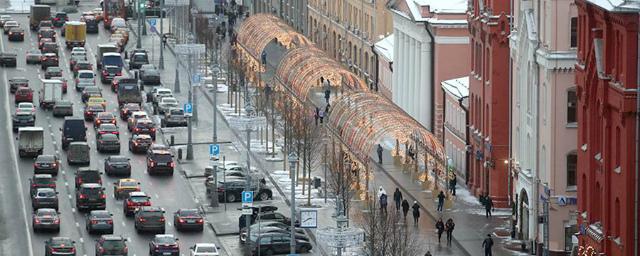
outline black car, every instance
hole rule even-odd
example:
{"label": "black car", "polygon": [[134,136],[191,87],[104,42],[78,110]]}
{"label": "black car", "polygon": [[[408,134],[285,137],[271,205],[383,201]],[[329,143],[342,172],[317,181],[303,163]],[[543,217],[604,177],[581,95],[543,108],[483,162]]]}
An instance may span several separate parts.
{"label": "black car", "polygon": [[154,236],[154,237],[149,243],[149,256],[160,256],[164,255],[179,256],[180,254],[180,247],[178,242],[178,238],[171,234],[159,234]]}
{"label": "black car", "polygon": [[128,248],[126,243],[127,239],[121,236],[111,235],[104,235],[96,240],[95,249],[95,256],[128,256]]}
{"label": "black car", "polygon": [[101,153],[110,152],[112,152],[119,153],[121,145],[120,144],[118,135],[113,134],[109,133],[104,133],[106,134],[99,134],[96,141],[97,147],[97,151]]}
{"label": "black car", "polygon": [[53,77],[63,77],[62,70],[60,67],[48,67],[45,72],[44,74],[44,78],[46,79],[50,79]]}
{"label": "black car", "polygon": [[47,38],[51,39],[51,42],[55,42],[56,40],[56,31],[51,28],[41,28],[38,32],[38,41],[42,40],[43,38]]}
{"label": "black car", "polygon": [[0,65],[6,67],[16,67],[17,65],[17,53],[3,52],[1,53],[0,54]]}
{"label": "black car", "polygon": [[54,16],[53,17],[52,22],[54,27],[62,27],[65,23],[65,22],[69,20],[67,13],[63,12],[56,12]]}
{"label": "black car", "polygon": [[46,70],[46,68],[55,66],[59,66],[59,57],[54,53],[50,53],[44,54],[43,52],[43,56],[41,60],[41,68],[42,70]]}
{"label": "black car", "polygon": [[[244,191],[246,186],[247,180],[239,178],[227,178],[226,181],[218,180],[218,200],[221,202],[233,202],[240,201],[241,197],[242,191]],[[273,194],[271,189],[267,188],[265,184],[260,180],[256,181],[254,178],[250,185],[251,189],[254,193],[255,200],[267,200],[271,199]]]}
{"label": "black car", "polygon": [[68,147],[69,143],[74,142],[83,141],[87,141],[86,132],[87,128],[86,128],[84,119],[75,117],[65,117],[64,121],[63,126],[60,130],[62,131],[61,137],[62,147],[65,151]]}
{"label": "black car", "polygon": [[8,39],[10,41],[24,41],[24,29],[20,28],[11,28],[10,32],[9,30]]}
{"label": "black car", "polygon": [[76,242],[67,237],[52,237],[45,241],[45,256],[76,256],[76,251],[75,244]]}
{"label": "black car", "polygon": [[10,87],[10,92],[13,93],[20,87],[29,87],[29,81],[27,78],[21,77],[15,77],[8,80]]}
{"label": "black car", "polygon": [[135,53],[131,56],[130,60],[130,64],[129,69],[131,70],[135,69],[139,69],[142,65],[147,64],[149,64],[149,59],[147,54],[146,52],[144,53]]}
{"label": "black car", "polygon": [[86,25],[86,32],[92,34],[99,33],[98,22],[95,17],[91,16],[88,16],[84,18]]}
{"label": "black car", "polygon": [[180,209],[174,213],[174,220],[173,220],[175,228],[179,231],[188,230],[192,230],[203,231],[204,227],[204,218],[200,212],[196,209]]}
{"label": "black car", "polygon": [[[243,230],[246,226],[246,218],[249,218],[250,222],[250,225],[255,224],[259,215],[266,213],[272,213],[278,210],[278,207],[274,206],[264,205],[266,206],[254,207],[249,207],[253,210],[251,215],[240,215],[238,225],[239,223],[239,230]],[[259,221],[276,221],[274,220],[262,220],[262,219]]]}
{"label": "black car", "polygon": [[[286,234],[290,234],[290,228],[283,228],[272,226],[267,226],[269,227],[262,226],[258,223],[251,225],[251,233],[250,231],[251,236],[256,236],[261,234],[274,233]],[[295,235],[296,239],[309,241],[311,239],[301,230],[297,230]],[[246,243],[246,229],[241,230],[240,243]]]}
{"label": "black car", "polygon": [[50,208],[58,210],[59,206],[58,193],[52,188],[38,188],[31,198],[32,205],[33,211],[41,208]]}
{"label": "black car", "polygon": [[57,43],[53,42],[45,42],[42,46],[41,52],[44,54],[51,53],[57,55],[55,56],[59,56],[59,48]]}
{"label": "black car", "polygon": [[76,191],[76,207],[79,211],[84,210],[88,210],[97,209],[104,210],[106,207],[106,194],[104,193],[104,189],[100,184],[94,183],[84,183]]}
{"label": "black car", "polygon": [[12,115],[12,122],[13,132],[17,132],[19,128],[24,127],[31,127],[35,126],[35,115],[32,113],[22,112],[18,112]]}
{"label": "black car", "polygon": [[165,223],[164,210],[158,207],[148,206],[141,206],[135,214],[135,221],[134,226],[137,232],[148,231],[155,231],[161,234],[165,234]]}
{"label": "black car", "polygon": [[[291,239],[290,234],[280,233],[265,233],[255,236],[252,235],[248,241],[248,245],[244,250],[249,250],[251,255],[255,255],[260,254],[264,255],[285,254],[290,252],[290,243]],[[296,239],[295,244],[295,253],[306,253],[310,251],[313,247],[308,240]]]}
{"label": "black car", "polygon": [[175,164],[171,152],[167,150],[151,150],[147,155],[147,171],[149,175],[153,175],[157,173],[161,173],[163,172],[169,175],[173,175]]}
{"label": "black car", "polygon": [[153,142],[152,137],[146,134],[132,134],[129,141],[129,150],[133,153],[146,153]]}
{"label": "black car", "polygon": [[172,108],[165,112],[163,117],[161,120],[161,127],[186,127],[187,125],[187,117],[186,117],[183,109],[177,108]]}
{"label": "black car", "polygon": [[50,174],[56,176],[58,173],[60,164],[59,161],[58,157],[55,155],[39,155],[36,159],[34,165],[34,173],[37,174]]}
{"label": "black car", "polygon": [[128,157],[120,155],[112,155],[105,158],[104,163],[104,168],[106,175],[111,176],[127,176],[127,177],[131,175],[131,167],[130,160]]}
{"label": "black car", "polygon": [[159,85],[161,84],[160,71],[154,68],[146,68],[143,73],[142,71],[140,74],[140,78],[141,82],[145,85]]}
{"label": "black car", "polygon": [[55,180],[52,175],[48,174],[34,174],[32,178],[29,179],[30,185],[30,195],[34,195],[38,188],[49,188],[56,189],[56,185]]}
{"label": "black car", "polygon": [[123,75],[122,74],[122,68],[118,66],[111,65],[107,65],[102,68],[100,78],[102,83],[105,84],[111,83],[114,77]]}
{"label": "black car", "polygon": [[112,214],[106,210],[91,210],[86,216],[86,223],[85,228],[89,234],[99,233],[102,234],[113,234],[114,230],[114,226]]}
{"label": "black car", "polygon": [[146,195],[146,193],[139,191],[133,191],[135,192],[130,192],[127,197],[123,202],[123,212],[125,216],[131,216],[138,208],[144,206],[151,206],[151,204],[150,197]]}
{"label": "black car", "polygon": [[79,189],[81,185],[85,183],[93,183],[102,184],[101,176],[102,172],[99,171],[99,170],[88,167],[80,167],[75,173],[75,189]]}

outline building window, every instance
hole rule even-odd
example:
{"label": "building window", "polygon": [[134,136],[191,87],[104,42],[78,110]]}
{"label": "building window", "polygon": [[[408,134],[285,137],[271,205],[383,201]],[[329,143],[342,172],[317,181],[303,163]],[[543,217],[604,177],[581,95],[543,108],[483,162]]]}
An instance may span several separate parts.
{"label": "building window", "polygon": [[577,94],[575,88],[573,88],[567,91],[567,123],[569,124],[576,125],[577,123]]}
{"label": "building window", "polygon": [[578,27],[578,21],[577,17],[572,17],[570,21],[570,47],[572,48],[576,48],[578,44],[578,30],[577,25]]}
{"label": "building window", "polygon": [[573,247],[572,238],[573,235],[579,232],[576,224],[568,225],[565,224],[565,228],[564,226],[565,232],[565,240],[564,238],[565,244],[565,251],[571,251]]}
{"label": "building window", "polygon": [[574,186],[578,185],[576,184],[577,170],[577,153],[574,151],[566,155],[566,166],[567,176],[566,178],[568,187]]}
{"label": "building window", "polygon": [[613,228],[613,236],[619,236],[620,234],[621,228],[620,224],[621,222],[620,220],[622,217],[620,209],[621,207],[619,198],[616,198],[615,202],[614,213],[615,211],[613,221],[614,221]]}

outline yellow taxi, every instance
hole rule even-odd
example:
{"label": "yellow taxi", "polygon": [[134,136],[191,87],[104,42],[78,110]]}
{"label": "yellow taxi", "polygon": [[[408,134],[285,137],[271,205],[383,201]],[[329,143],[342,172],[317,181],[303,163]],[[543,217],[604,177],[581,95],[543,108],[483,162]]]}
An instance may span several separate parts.
{"label": "yellow taxi", "polygon": [[107,102],[104,98],[100,97],[91,97],[87,100],[86,104],[87,106],[92,105],[101,105],[105,108],[106,108]]}
{"label": "yellow taxi", "polygon": [[120,179],[112,184],[114,184],[114,196],[116,199],[120,199],[124,198],[131,192],[140,191],[140,182],[134,179],[130,178],[123,178],[125,179]]}

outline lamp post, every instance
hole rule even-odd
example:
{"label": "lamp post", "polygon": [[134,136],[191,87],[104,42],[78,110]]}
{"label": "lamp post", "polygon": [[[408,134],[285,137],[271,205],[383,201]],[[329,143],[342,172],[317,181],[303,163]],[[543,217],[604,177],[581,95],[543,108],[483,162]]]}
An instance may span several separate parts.
{"label": "lamp post", "polygon": [[136,7],[137,13],[136,17],[137,19],[137,33],[136,48],[139,49],[143,46],[141,45],[142,29],[142,15],[144,3],[143,0],[138,0],[137,3],[137,9]]}
{"label": "lamp post", "polygon": [[296,253],[295,246],[296,248],[295,239],[296,230],[295,227],[295,221],[296,217],[295,210],[295,195],[296,179],[295,170],[298,159],[296,153],[292,151],[288,156],[288,160],[290,165],[291,187],[291,198],[290,207],[291,211],[290,236],[291,234],[290,243],[290,255],[294,255]]}
{"label": "lamp post", "polygon": [[323,140],[324,152],[324,160],[323,158],[324,165],[323,163],[324,171],[324,183],[323,187],[324,201],[325,205],[327,202],[327,145],[329,140],[327,134],[328,136],[325,125],[323,122],[323,128],[325,135],[322,140]]}
{"label": "lamp post", "polygon": [[[176,45],[175,50],[176,54],[181,58],[186,57],[188,62],[189,84],[189,95],[188,100],[191,105],[193,98],[193,86],[192,82],[193,66],[193,58],[196,57],[196,59],[205,52],[205,46],[202,44],[198,44],[191,43],[187,44],[182,44]],[[187,151],[186,160],[192,160],[193,158],[192,129],[192,118],[188,118],[188,136]],[[176,76],[176,88],[179,88],[178,76]],[[178,64],[176,67],[176,75],[178,75]],[[192,106],[192,109],[195,110],[195,106]],[[192,39],[191,35],[188,39]]]}
{"label": "lamp post", "polygon": [[163,21],[165,17],[164,13],[165,13],[164,7],[165,3],[165,0],[160,0],[160,31],[161,40],[160,45],[161,43],[160,51],[159,64],[159,68],[160,70],[164,70],[164,58],[163,51],[165,39],[163,37],[164,33],[163,26]]}

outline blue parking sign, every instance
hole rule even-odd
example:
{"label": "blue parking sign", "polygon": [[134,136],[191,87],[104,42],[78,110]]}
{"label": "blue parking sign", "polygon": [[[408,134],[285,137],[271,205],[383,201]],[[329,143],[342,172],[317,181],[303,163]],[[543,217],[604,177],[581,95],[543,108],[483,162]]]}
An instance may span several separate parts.
{"label": "blue parking sign", "polygon": [[220,153],[220,149],[219,144],[209,144],[209,151],[210,157],[218,157]]}
{"label": "blue parking sign", "polygon": [[193,111],[192,104],[190,103],[185,103],[183,107],[183,110],[186,116],[191,116]]}
{"label": "blue parking sign", "polygon": [[242,203],[252,203],[253,201],[253,191],[243,191],[242,194]]}

